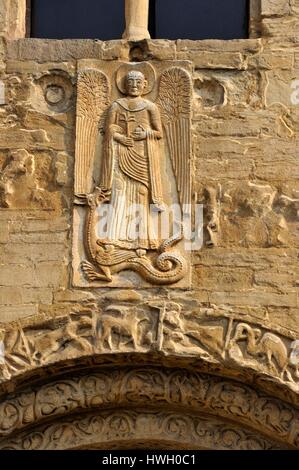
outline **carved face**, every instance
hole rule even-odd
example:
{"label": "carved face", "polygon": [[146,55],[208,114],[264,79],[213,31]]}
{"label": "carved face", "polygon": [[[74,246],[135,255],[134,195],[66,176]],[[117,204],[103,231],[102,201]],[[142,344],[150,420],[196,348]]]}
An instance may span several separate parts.
{"label": "carved face", "polygon": [[141,72],[135,71],[131,72],[129,72],[126,78],[126,88],[128,95],[133,97],[140,96],[141,96],[143,92],[146,85],[146,81],[144,76]]}

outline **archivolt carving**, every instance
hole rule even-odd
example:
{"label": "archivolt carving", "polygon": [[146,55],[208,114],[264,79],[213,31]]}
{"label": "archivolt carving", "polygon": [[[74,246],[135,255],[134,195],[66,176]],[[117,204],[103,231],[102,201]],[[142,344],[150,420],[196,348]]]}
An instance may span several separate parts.
{"label": "archivolt carving", "polygon": [[[287,370],[290,363],[288,356],[288,351],[286,346],[282,340],[275,334],[268,332],[263,332],[258,328],[254,328],[245,323],[239,323],[236,328],[234,336],[231,343],[230,352],[231,357],[237,360],[240,359],[240,355],[243,356],[243,360],[255,360],[257,357],[266,360],[266,366],[275,373],[280,373],[283,380],[285,374],[292,380],[291,373]],[[245,354],[242,355],[241,351],[238,347],[238,342],[245,342]]]}
{"label": "archivolt carving", "polygon": [[3,445],[2,450],[53,450],[97,447],[110,448],[115,446],[119,449],[128,446],[134,446],[135,441],[145,440],[147,449],[152,441],[158,441],[160,446],[165,443],[174,444],[178,442],[182,448],[204,448],[230,450],[234,449],[245,450],[260,450],[279,449],[279,446],[256,434],[231,424],[227,425],[214,420],[177,413],[150,413],[127,411],[120,411],[116,413],[103,413],[95,415],[84,416],[80,419],[72,420],[65,420],[57,424],[44,427],[37,431],[22,435],[8,443]]}
{"label": "archivolt carving", "polygon": [[297,393],[299,389],[299,367],[291,359],[293,338],[286,337],[282,332],[269,331],[266,326],[248,323],[236,317],[216,317],[201,313],[193,312],[186,314],[179,303],[167,301],[158,303],[153,302],[134,306],[117,304],[108,306],[98,313],[92,308],[81,314],[74,314],[49,320],[39,325],[30,326],[8,327],[4,337],[5,361],[0,367],[0,382],[4,384],[11,378],[37,368],[78,358],[98,356],[114,353],[158,353],[184,360],[192,357],[200,360],[209,367],[214,366],[237,371],[245,376],[256,374],[265,379],[271,379],[271,383],[282,384],[291,392]]}
{"label": "archivolt carving", "polygon": [[[37,385],[20,391],[18,395],[3,402],[0,407],[0,434],[3,438],[0,442],[0,448],[41,448],[45,449],[61,448],[61,441],[52,436],[60,435],[64,439],[63,446],[67,448],[79,445],[76,436],[82,440],[83,435],[78,431],[83,428],[92,430],[92,423],[100,418],[101,426],[93,431],[102,443],[122,438],[133,439],[136,433],[141,437],[149,439],[146,435],[140,435],[140,428],[145,433],[155,432],[150,438],[177,440],[188,445],[193,440],[186,440],[186,433],[192,428],[191,437],[197,445],[203,445],[207,447],[252,449],[276,447],[278,442],[283,446],[299,447],[299,413],[290,405],[255,390],[243,384],[222,379],[222,378],[180,369],[143,368],[131,369],[126,368],[110,369],[102,368],[96,371],[81,373],[43,385]],[[90,414],[81,420],[76,422],[67,415],[84,411]],[[38,431],[29,434],[24,429],[33,425],[39,426]],[[127,409],[126,413],[112,412],[115,407]],[[162,406],[165,413],[153,412],[153,408]],[[172,409],[184,408],[184,415],[180,412],[173,414]],[[132,406],[141,411],[132,415],[130,410]],[[199,416],[203,413],[211,418],[203,419]],[[230,434],[235,436],[230,444],[228,438]],[[56,424],[44,425],[51,419]],[[96,414],[91,415],[91,411],[97,409]],[[24,433],[15,435],[16,431]],[[240,429],[241,423],[245,428]],[[215,421],[216,417],[222,421]],[[233,424],[226,424],[223,420]]]}

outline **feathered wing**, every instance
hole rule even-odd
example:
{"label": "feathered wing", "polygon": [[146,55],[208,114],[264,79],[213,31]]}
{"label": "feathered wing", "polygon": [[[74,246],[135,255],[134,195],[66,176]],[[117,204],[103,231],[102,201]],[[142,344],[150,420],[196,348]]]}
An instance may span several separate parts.
{"label": "feathered wing", "polygon": [[95,69],[86,69],[79,72],[77,89],[77,110],[76,133],[75,196],[81,196],[90,192],[92,188],[92,173],[97,143],[98,134],[104,127],[105,113],[109,106],[110,94],[109,80],[103,72]]}
{"label": "feathered wing", "polygon": [[160,110],[165,135],[176,180],[179,201],[182,207],[185,204],[190,204],[191,198],[191,174],[190,170],[191,160],[191,117],[192,95],[192,82],[190,74],[182,68],[176,67],[171,67],[165,71],[161,76],[158,103]]}

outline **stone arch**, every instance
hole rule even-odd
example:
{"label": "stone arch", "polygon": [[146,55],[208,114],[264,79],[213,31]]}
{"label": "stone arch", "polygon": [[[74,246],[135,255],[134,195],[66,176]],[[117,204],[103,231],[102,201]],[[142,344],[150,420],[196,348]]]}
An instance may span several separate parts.
{"label": "stone arch", "polygon": [[294,406],[253,387],[234,380],[188,368],[161,367],[158,363],[149,366],[137,361],[128,367],[115,356],[109,365],[88,365],[83,360],[67,369],[62,365],[53,372],[40,370],[36,376],[24,376],[16,385],[16,390],[1,401],[0,414],[3,418],[0,427],[0,449],[85,449],[96,448],[123,449],[127,448],[226,449],[294,449],[299,447],[299,413]]}
{"label": "stone arch", "polygon": [[[116,323],[109,320],[112,311],[110,307],[104,315],[87,309],[86,313],[73,313],[52,318],[28,318],[0,329],[0,339],[4,344],[5,359],[0,366],[0,449],[121,448],[138,447],[153,448],[246,449],[299,448],[298,382],[295,371],[289,366],[287,375],[259,360],[260,356],[246,355],[247,337],[244,332],[253,327],[238,319],[196,317],[195,330],[198,341],[191,344],[185,334],[183,324],[179,334],[175,331],[175,342],[170,330],[154,325],[150,310],[134,313],[132,332],[122,318],[126,318],[127,309],[117,323],[117,332],[107,340],[100,322],[112,328]],[[287,351],[292,340],[282,330],[275,335],[275,344],[283,345],[282,352]],[[266,325],[259,325],[260,336],[272,339],[274,333],[268,334]],[[139,329],[138,318],[145,319],[146,328]],[[171,303],[171,312],[176,315],[175,304]],[[240,335],[242,343],[237,341]],[[132,306],[129,312],[132,317]]]}

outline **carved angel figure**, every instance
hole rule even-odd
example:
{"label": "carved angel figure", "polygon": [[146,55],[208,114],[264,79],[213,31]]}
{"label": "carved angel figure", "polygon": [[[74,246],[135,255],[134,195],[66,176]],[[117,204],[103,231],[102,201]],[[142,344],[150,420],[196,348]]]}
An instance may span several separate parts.
{"label": "carved angel figure", "polygon": [[[144,73],[136,68],[129,69],[123,79],[123,84],[118,86],[124,96],[109,104],[110,98],[109,82],[105,74],[94,69],[84,71],[79,78],[78,93],[76,166],[75,185],[76,196],[88,206],[85,228],[85,246],[89,260],[82,263],[82,268],[89,281],[112,281],[112,274],[125,270],[132,270],[137,272],[148,281],[154,284],[171,284],[179,281],[186,273],[186,260],[178,253],[172,252],[171,248],[183,238],[183,229],[163,240],[157,231],[154,217],[166,209],[164,198],[164,190],[161,179],[161,161],[170,157],[176,182],[177,198],[182,206],[190,202],[190,124],[191,102],[191,78],[184,69],[174,67],[165,71],[161,77],[157,104],[143,97],[149,91],[148,80]],[[92,167],[95,163],[96,136],[99,127],[104,135],[101,150],[100,178],[89,192]],[[100,208],[109,206],[108,211],[105,236],[98,236],[95,229]],[[138,217],[138,231],[131,229],[137,227],[131,222]]]}
{"label": "carved angel figure", "polygon": [[[104,243],[123,248],[137,250],[137,255],[145,255],[144,250],[157,249],[159,244],[151,222],[150,207],[152,203],[158,211],[164,211],[160,166],[162,147],[159,142],[163,135],[160,113],[157,106],[152,102],[141,97],[146,83],[143,72],[133,70],[127,74],[125,82],[127,97],[121,98],[115,101],[110,108],[106,126],[106,142],[104,148],[99,189],[107,195],[110,201],[112,217],[108,221],[108,236]],[[132,226],[132,218],[137,207],[141,213],[139,214],[140,224],[137,236],[132,237],[130,230]]]}

